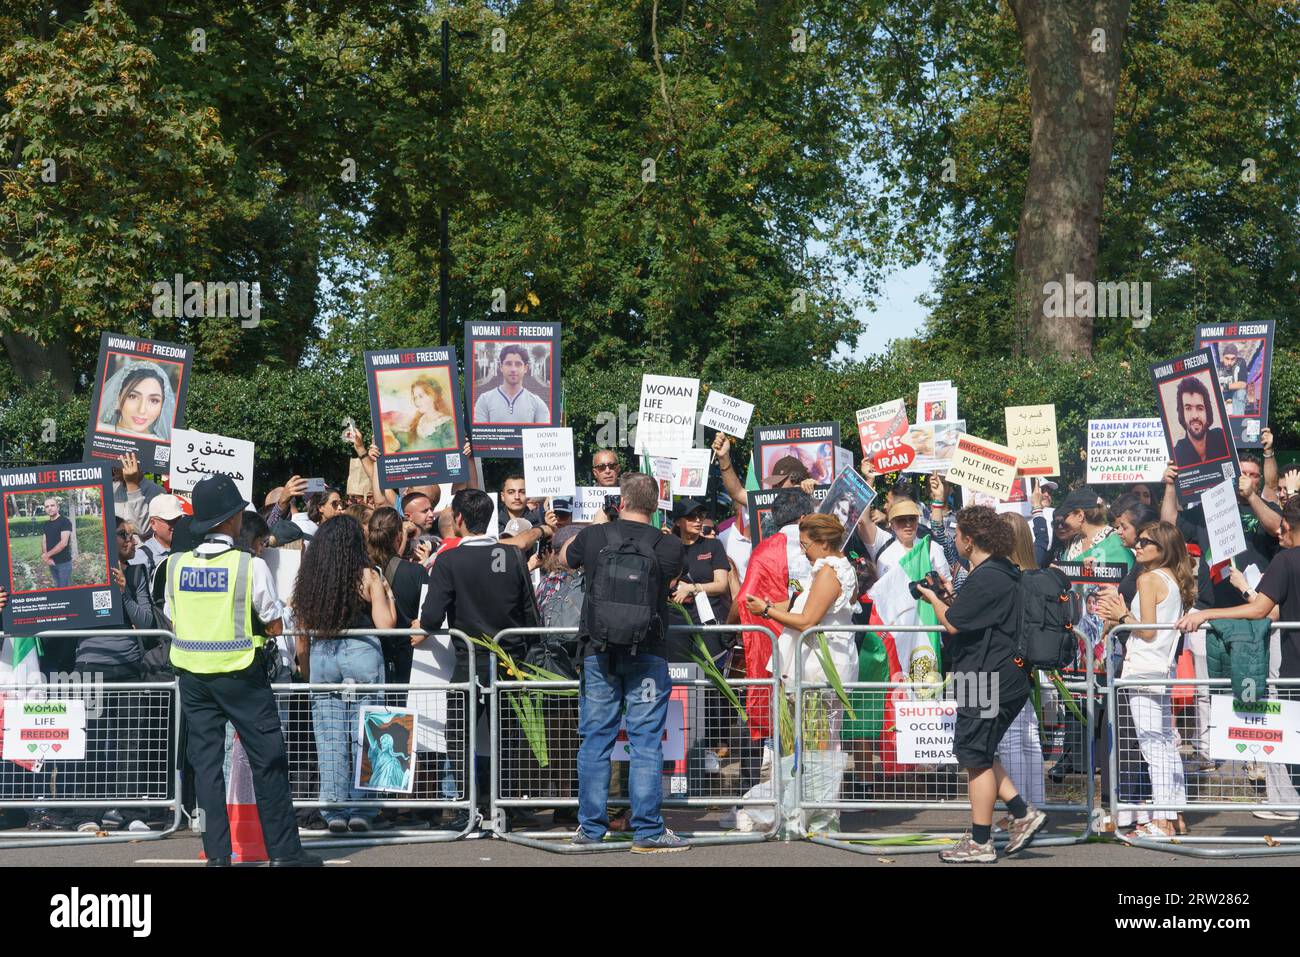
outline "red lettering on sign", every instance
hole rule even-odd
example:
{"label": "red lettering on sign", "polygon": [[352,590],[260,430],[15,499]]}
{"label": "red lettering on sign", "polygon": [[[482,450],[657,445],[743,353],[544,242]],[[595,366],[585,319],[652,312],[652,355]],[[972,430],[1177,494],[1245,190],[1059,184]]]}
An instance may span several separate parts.
{"label": "red lettering on sign", "polygon": [[1228,740],[1244,740],[1281,742],[1284,734],[1281,730],[1245,727],[1229,727],[1228,732]]}

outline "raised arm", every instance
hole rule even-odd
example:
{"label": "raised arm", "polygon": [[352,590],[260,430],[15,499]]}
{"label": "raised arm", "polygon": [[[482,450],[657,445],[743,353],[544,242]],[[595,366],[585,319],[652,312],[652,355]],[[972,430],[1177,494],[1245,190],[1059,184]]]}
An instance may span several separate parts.
{"label": "raised arm", "polygon": [[725,489],[729,497],[735,502],[747,507],[748,503],[747,493],[735,470],[730,458],[731,438],[720,432],[715,437],[712,444],[712,449],[717,458]]}

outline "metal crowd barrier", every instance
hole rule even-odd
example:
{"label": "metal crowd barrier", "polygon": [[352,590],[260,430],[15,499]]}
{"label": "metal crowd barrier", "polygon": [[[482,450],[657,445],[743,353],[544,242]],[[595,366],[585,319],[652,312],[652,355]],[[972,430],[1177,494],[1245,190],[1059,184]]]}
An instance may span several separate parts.
{"label": "metal crowd barrier", "polygon": [[[900,764],[896,751],[896,725],[887,727],[886,712],[899,701],[940,699],[946,686],[944,682],[862,682],[842,683],[856,716],[852,719],[830,683],[804,681],[802,652],[796,656],[794,710],[799,743],[794,758],[796,804],[799,814],[809,821],[802,834],[813,842],[859,853],[933,853],[959,839],[969,825],[970,810],[965,775],[955,764]],[[1095,721],[1094,675],[1089,667],[1082,680],[1066,679],[1063,683],[1086,720],[1081,725],[1050,685],[1040,685],[1041,717],[1034,714],[1033,697],[1008,731],[999,748],[999,758],[1026,801],[1049,813],[1049,826],[1067,814],[1083,819],[1080,833],[1038,833],[1033,842],[1036,846],[1069,845],[1084,842],[1090,835],[1094,799],[1093,744]],[[801,633],[800,642],[823,631],[892,634],[941,632],[938,626],[837,625],[832,629],[816,626]],[[872,811],[881,825],[869,831],[839,830],[835,815]],[[935,828],[933,821],[917,822],[918,814],[951,811],[955,832],[947,821]],[[1059,765],[1067,760],[1083,765],[1067,774],[1051,776],[1045,764]],[[993,840],[1004,843],[1006,832],[997,830]]]}
{"label": "metal crowd barrier", "polygon": [[[510,816],[535,808],[578,809],[577,747],[580,681],[502,680],[493,661],[491,694],[492,818],[496,836],[515,843],[561,853],[584,853],[629,850],[632,834],[622,841],[611,836],[599,846],[576,848],[568,845],[577,827],[575,820],[560,830],[512,830]],[[673,685],[669,717],[668,746],[681,751],[682,758],[665,760],[663,809],[698,811],[749,808],[769,808],[770,823],[751,832],[720,828],[677,831],[692,844],[758,843],[777,835],[781,820],[780,754],[774,752],[771,794],[747,798],[761,773],[762,742],[754,742],[735,710],[709,679],[694,672],[698,666],[668,663]],[[765,626],[670,626],[669,632],[683,634],[760,632],[769,636],[776,656],[776,635]],[[751,686],[770,689],[771,716],[776,721],[779,677],[726,680],[742,702]],[[577,628],[507,628],[495,640],[516,635],[576,635]],[[611,786],[610,807],[629,807],[625,784],[619,796]],[[611,761],[612,782],[622,779],[626,762]],[[725,761],[718,758],[720,744],[730,749]],[[744,765],[750,765],[753,782],[744,781]]]}
{"label": "metal crowd barrier", "polygon": [[[79,811],[86,822],[98,821],[106,811],[151,812],[162,829],[131,832],[125,820],[121,831],[31,830],[0,830],[0,848],[117,843],[158,840],[178,831],[182,823],[180,772],[178,768],[180,704],[178,682],[86,682],[83,674],[73,672],[75,679],[0,686],[0,696],[27,700],[80,701],[85,705],[85,759],[60,759],[53,746],[31,745],[34,767],[0,760],[0,807],[61,814]],[[114,636],[175,638],[168,630],[123,630],[44,631],[34,636],[44,641]]]}
{"label": "metal crowd barrier", "polygon": [[[1199,737],[1216,729],[1211,717],[1199,709],[1212,709],[1214,696],[1232,694],[1230,678],[1114,678],[1115,660],[1111,645],[1119,635],[1137,630],[1171,631],[1175,626],[1137,624],[1116,627],[1108,638],[1106,660],[1108,683],[1107,731],[1111,738],[1109,802],[1117,837],[1131,845],[1201,858],[1256,857],[1300,852],[1300,836],[1274,836],[1279,827],[1295,828],[1295,823],[1219,824],[1228,834],[1123,834],[1130,824],[1120,825],[1118,816],[1172,819],[1184,813],[1249,814],[1256,812],[1300,813],[1300,765],[1275,762],[1261,745],[1244,740],[1233,746],[1242,759],[1211,759],[1208,741]],[[1269,679],[1258,701],[1300,701],[1300,678]],[[1184,733],[1179,733],[1172,712],[1175,689],[1190,689],[1190,721],[1184,721]],[[1268,635],[1300,628],[1300,622],[1274,622]],[[1187,823],[1191,829],[1210,823],[1195,819]],[[1298,733],[1287,727],[1286,736]],[[1234,833],[1249,829],[1255,833]]]}
{"label": "metal crowd barrier", "polygon": [[[329,831],[300,829],[301,836],[320,848],[449,842],[463,838],[478,828],[476,765],[477,708],[468,704],[475,692],[475,644],[459,629],[441,629],[428,635],[426,642],[447,634],[467,647],[469,681],[441,683],[274,683],[289,755],[290,783],[295,809],[358,810],[376,815],[383,810],[452,812],[465,821],[454,829],[394,827],[334,837]],[[414,741],[394,748],[416,764],[410,792],[359,792],[355,799],[350,795],[364,744],[358,737],[360,708],[370,706],[418,712]],[[337,639],[397,636],[408,638],[426,634],[420,629],[353,629],[340,632]],[[322,800],[322,776],[334,797]],[[305,632],[286,632],[282,637],[304,637]]]}

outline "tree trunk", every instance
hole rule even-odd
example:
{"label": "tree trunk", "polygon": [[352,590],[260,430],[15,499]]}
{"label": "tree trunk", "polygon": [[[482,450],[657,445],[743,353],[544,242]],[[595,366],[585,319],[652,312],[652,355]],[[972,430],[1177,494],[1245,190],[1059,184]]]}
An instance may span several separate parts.
{"label": "tree trunk", "polygon": [[[1077,3],[1060,0],[1010,0],[1017,23],[1029,82],[1031,131],[1029,171],[1015,251],[1017,320],[1021,331],[1020,344],[1027,344],[1030,355],[1091,356],[1093,316],[1061,315],[1061,310],[1045,309],[1048,282],[1066,286],[1069,273],[1076,283],[1096,281],[1101,208],[1112,150],[1114,109],[1130,0],[1093,0]],[[1075,312],[1070,303],[1064,312]]]}
{"label": "tree trunk", "polygon": [[13,331],[0,332],[0,338],[15,373],[20,382],[27,386],[38,386],[48,373],[52,387],[62,396],[70,396],[74,389],[76,378],[73,372],[70,356],[65,339],[56,339],[47,344],[42,344],[27,336]]}

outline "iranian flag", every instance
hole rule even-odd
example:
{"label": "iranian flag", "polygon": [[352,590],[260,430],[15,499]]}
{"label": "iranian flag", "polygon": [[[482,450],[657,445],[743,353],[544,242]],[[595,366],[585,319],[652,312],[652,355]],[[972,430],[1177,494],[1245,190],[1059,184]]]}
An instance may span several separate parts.
{"label": "iranian flag", "polygon": [[[31,686],[42,681],[39,663],[40,644],[37,638],[0,636],[0,740],[3,740],[4,720],[4,702],[7,697],[25,699]],[[35,761],[13,761],[30,772],[35,769]]]}

